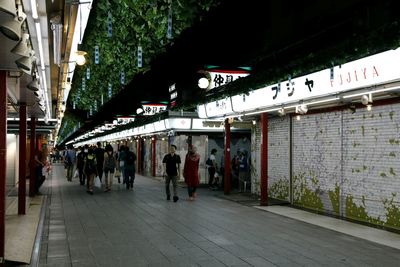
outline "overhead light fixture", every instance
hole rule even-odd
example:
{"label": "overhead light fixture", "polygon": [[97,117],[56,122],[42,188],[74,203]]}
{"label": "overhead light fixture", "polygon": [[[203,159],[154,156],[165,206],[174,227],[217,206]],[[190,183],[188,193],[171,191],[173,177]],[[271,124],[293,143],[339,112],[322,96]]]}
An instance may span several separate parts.
{"label": "overhead light fixture", "polygon": [[[17,13],[14,17],[14,19],[6,22],[0,26],[0,31],[8,38],[15,41],[19,41],[21,37],[21,27],[24,22],[26,18],[26,14],[22,11],[22,6],[20,2],[21,1],[17,1],[17,7],[18,5]],[[15,1],[10,1],[13,2]]]}
{"label": "overhead light fixture", "polygon": [[14,16],[16,15],[16,6],[14,1],[6,0],[0,0],[0,11],[2,11],[11,15]]}
{"label": "overhead light fixture", "polygon": [[286,114],[285,110],[286,109],[282,108],[278,110],[278,115],[281,116],[285,116]]}
{"label": "overhead light fixture", "polygon": [[296,119],[298,122],[301,118],[301,116],[299,115],[298,116],[297,114]]}
{"label": "overhead light fixture", "polygon": [[61,17],[60,15],[56,15],[50,19],[51,27],[51,29],[53,33],[53,48],[54,64],[57,64],[59,67],[61,63],[61,49],[62,35],[63,25],[61,22]]}
{"label": "overhead light fixture", "polygon": [[306,114],[308,110],[308,109],[307,105],[303,105],[305,104],[297,106],[296,107],[295,112],[299,114]]}
{"label": "overhead light fixture", "polygon": [[85,64],[86,63],[86,59],[85,56],[87,53],[88,52],[80,51],[76,51],[76,61],[77,65],[81,66]]}
{"label": "overhead light fixture", "polygon": [[208,88],[210,83],[208,79],[204,77],[203,77],[199,79],[198,84],[199,88],[203,89],[207,89]]}
{"label": "overhead light fixture", "polygon": [[27,86],[28,89],[32,91],[39,91],[40,87],[40,86],[36,78],[33,78],[33,79]]}
{"label": "overhead light fixture", "polygon": [[361,100],[361,102],[362,104],[367,106],[367,110],[370,111],[372,110],[372,93],[367,94],[369,95],[362,95]]}
{"label": "overhead light fixture", "polygon": [[23,33],[21,41],[11,50],[12,53],[25,57],[29,57],[30,55],[30,48],[28,47],[29,35],[28,33]]}
{"label": "overhead light fixture", "polygon": [[15,61],[16,65],[22,70],[26,73],[30,75],[31,75],[32,61],[32,57],[26,57],[24,56]]}

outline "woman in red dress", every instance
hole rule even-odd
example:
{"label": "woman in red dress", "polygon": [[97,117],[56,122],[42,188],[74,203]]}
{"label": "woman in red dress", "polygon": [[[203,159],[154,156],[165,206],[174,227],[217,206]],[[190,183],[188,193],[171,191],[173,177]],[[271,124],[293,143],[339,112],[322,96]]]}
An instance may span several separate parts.
{"label": "woman in red dress", "polygon": [[183,173],[184,178],[188,188],[189,199],[193,201],[196,196],[196,190],[199,184],[199,166],[200,156],[197,152],[197,151],[196,147],[192,146],[189,150],[188,154],[186,155]]}

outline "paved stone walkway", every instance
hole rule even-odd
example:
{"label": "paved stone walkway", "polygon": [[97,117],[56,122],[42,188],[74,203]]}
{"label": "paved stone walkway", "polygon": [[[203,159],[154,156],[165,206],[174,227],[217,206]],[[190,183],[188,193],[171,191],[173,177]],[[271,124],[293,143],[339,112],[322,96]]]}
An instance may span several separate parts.
{"label": "paved stone walkway", "polygon": [[400,250],[388,247],[313,225],[215,197],[216,192],[200,188],[197,201],[189,202],[185,189],[179,188],[180,200],[176,203],[165,200],[163,184],[159,181],[141,176],[137,176],[133,191],[126,190],[122,185],[114,184],[114,190],[108,193],[97,190],[94,195],[86,194],[84,186],[80,186],[77,179],[67,183],[62,166],[54,165],[53,176],[48,182],[50,186],[39,266],[125,266],[281,266],[400,266]]}

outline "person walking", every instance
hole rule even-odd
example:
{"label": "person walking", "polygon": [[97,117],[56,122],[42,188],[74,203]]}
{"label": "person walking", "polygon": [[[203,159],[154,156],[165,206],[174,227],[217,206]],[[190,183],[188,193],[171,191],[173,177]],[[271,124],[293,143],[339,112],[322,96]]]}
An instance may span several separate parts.
{"label": "person walking", "polygon": [[216,150],[215,148],[211,150],[211,153],[208,160],[207,161],[209,176],[209,180],[208,184],[210,189],[213,189],[214,182],[214,178],[217,168],[216,158],[215,156],[217,152],[217,148]]}
{"label": "person walking", "polygon": [[171,195],[170,190],[170,183],[172,180],[173,192],[174,196],[173,197],[173,202],[177,202],[179,198],[177,194],[177,181],[180,176],[180,168],[181,160],[179,155],[175,154],[176,150],[177,147],[174,145],[170,145],[170,150],[168,154],[164,156],[163,161],[163,175],[165,178],[165,184],[166,190],[167,200],[170,200]]}
{"label": "person walking", "polygon": [[200,156],[197,152],[197,148],[193,146],[191,148],[186,156],[184,166],[183,175],[186,183],[188,187],[188,192],[189,198],[192,202],[196,197],[198,195],[196,194],[196,190],[199,184],[199,168]]}
{"label": "person walking", "polygon": [[87,178],[87,192],[92,195],[93,195],[93,188],[95,176],[97,175],[97,167],[96,156],[94,152],[94,149],[90,147],[88,150],[88,154],[85,156],[84,163],[84,171]]}
{"label": "person walking", "polygon": [[[125,157],[126,159],[125,147],[126,146],[122,145],[119,147],[118,158],[118,165],[120,173],[122,176],[123,180],[123,184],[125,184]],[[119,184],[120,183],[120,179],[118,179]]]}
{"label": "person walking", "polygon": [[124,176],[124,180],[126,185],[126,189],[130,189],[133,190],[133,186],[135,178],[135,172],[136,154],[132,151],[130,151],[128,146],[125,146],[125,153]]}
{"label": "person walking", "polygon": [[83,170],[84,168],[84,160],[86,155],[84,147],[80,147],[80,151],[77,155],[77,166],[79,177],[80,185],[84,185],[85,183],[85,175]]}
{"label": "person walking", "polygon": [[[104,192],[107,192],[111,190],[113,179],[115,169],[116,165],[116,160],[114,155],[113,148],[110,144],[107,144],[105,148],[104,161],[104,166],[105,184],[105,188]],[[110,177],[109,175],[110,172]]]}
{"label": "person walking", "polygon": [[65,165],[67,168],[67,179],[68,181],[72,181],[72,179],[74,168],[76,161],[76,153],[72,145],[68,145],[68,148],[65,154]]}
{"label": "person walking", "polygon": [[97,167],[97,174],[99,177],[101,182],[102,182],[103,168],[104,159],[104,155],[105,151],[104,150],[101,146],[101,142],[97,142],[97,147],[94,152],[96,157]]}

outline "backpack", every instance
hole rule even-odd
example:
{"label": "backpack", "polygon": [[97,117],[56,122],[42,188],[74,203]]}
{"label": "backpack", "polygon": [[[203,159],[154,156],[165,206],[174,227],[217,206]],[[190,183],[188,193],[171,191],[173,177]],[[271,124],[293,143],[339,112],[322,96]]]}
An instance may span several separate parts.
{"label": "backpack", "polygon": [[108,152],[106,152],[107,154],[104,168],[110,169],[114,169],[116,164],[115,162],[115,158],[114,158],[113,154],[108,154]]}
{"label": "backpack", "polygon": [[211,159],[209,157],[206,161],[206,165],[211,166],[213,166],[213,163]]}
{"label": "backpack", "polygon": [[93,156],[90,160],[88,156],[86,156],[86,160],[85,173],[88,174],[96,173],[97,168],[96,167],[95,161],[95,157],[96,156],[92,155]]}
{"label": "backpack", "polygon": [[71,157],[70,157],[68,152],[67,151],[65,158],[65,165],[66,167],[71,166],[72,166],[72,164]]}
{"label": "backpack", "polygon": [[126,156],[126,157],[125,161],[127,165],[134,165],[134,163],[136,160],[136,155],[131,151],[129,151]]}

